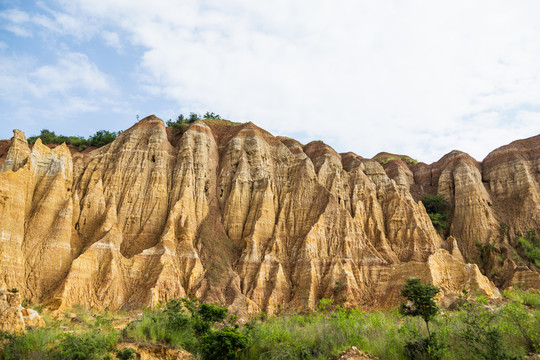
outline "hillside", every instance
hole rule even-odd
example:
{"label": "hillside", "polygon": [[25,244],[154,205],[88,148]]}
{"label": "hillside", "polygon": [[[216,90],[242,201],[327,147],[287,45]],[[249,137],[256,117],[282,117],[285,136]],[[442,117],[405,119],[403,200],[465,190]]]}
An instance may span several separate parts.
{"label": "hillside", "polygon": [[[491,297],[499,296],[499,289],[513,285],[540,288],[540,273],[519,239],[530,229],[540,229],[540,136],[514,142],[490,153],[481,163],[462,152],[453,151],[431,165],[417,162],[408,157],[383,153],[376,161],[350,153],[340,154],[320,141],[303,145],[291,138],[275,137],[251,123],[231,124],[220,121],[196,121],[183,133],[175,132],[155,116],[149,116],[120,134],[114,142],[100,148],[79,152],[64,145],[46,147],[38,140],[31,150],[22,132],[15,130],[12,140],[0,142],[0,234],[0,279],[4,288],[17,288],[24,299],[58,310],[78,304],[95,308],[135,308],[193,294],[206,301],[223,303],[239,314],[273,313],[282,308],[314,308],[320,298],[331,298],[346,306],[388,307],[396,303],[404,278],[419,276],[441,287],[444,301],[452,301],[462,289],[471,287]],[[440,194],[449,204],[447,227],[436,230],[420,200],[424,194]]]}

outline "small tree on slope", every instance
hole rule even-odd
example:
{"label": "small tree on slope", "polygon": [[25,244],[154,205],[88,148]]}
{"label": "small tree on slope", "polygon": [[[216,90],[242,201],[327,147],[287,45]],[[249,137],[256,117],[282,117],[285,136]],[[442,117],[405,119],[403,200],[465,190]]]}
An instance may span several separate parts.
{"label": "small tree on slope", "polygon": [[407,303],[401,304],[400,312],[404,315],[409,316],[419,316],[423,318],[426,324],[429,339],[431,339],[431,335],[429,327],[429,321],[438,313],[439,309],[434,300],[435,296],[440,292],[439,288],[431,284],[422,284],[419,278],[409,278],[401,291],[401,295],[408,300]]}

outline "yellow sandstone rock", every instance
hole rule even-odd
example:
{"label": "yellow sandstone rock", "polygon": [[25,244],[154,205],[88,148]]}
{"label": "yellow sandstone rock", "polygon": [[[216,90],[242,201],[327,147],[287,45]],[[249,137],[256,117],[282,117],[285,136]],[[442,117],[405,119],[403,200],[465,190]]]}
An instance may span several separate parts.
{"label": "yellow sandstone rock", "polygon": [[[514,189],[505,168],[491,161],[486,169],[464,153],[452,153],[433,165],[391,162],[385,165],[350,153],[340,155],[321,141],[303,145],[292,139],[275,137],[251,123],[233,126],[212,122],[195,121],[181,136],[170,132],[161,120],[151,115],[120,134],[113,143],[87,153],[71,153],[65,144],[49,149],[38,140],[31,151],[21,131],[16,131],[0,177],[0,276],[9,287],[17,287],[25,298],[59,309],[79,304],[90,307],[115,309],[154,305],[176,297],[193,294],[205,300],[228,305],[234,312],[246,316],[263,310],[273,313],[284,307],[314,308],[320,298],[330,297],[347,306],[367,305],[388,306],[399,301],[399,290],[406,277],[421,277],[441,287],[444,294],[457,294],[465,287],[474,286],[493,298],[499,296],[497,288],[471,263],[477,254],[475,243],[500,242],[499,223],[503,220],[515,228],[540,227],[538,216],[530,216],[523,220],[513,220],[510,212],[503,217],[493,199],[518,198],[530,212],[538,208],[538,164],[534,154],[523,160],[518,150],[511,153],[513,168],[523,169],[511,177],[521,185]],[[444,240],[433,227],[422,203],[417,201],[421,189],[442,193],[452,204],[451,238]]]}

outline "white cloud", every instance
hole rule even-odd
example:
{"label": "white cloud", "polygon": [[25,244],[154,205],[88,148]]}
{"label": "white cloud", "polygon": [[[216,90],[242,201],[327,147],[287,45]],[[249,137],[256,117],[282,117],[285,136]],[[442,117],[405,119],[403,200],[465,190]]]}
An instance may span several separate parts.
{"label": "white cloud", "polygon": [[86,55],[78,53],[69,53],[58,60],[57,64],[42,66],[29,74],[35,85],[32,89],[33,94],[40,97],[56,92],[66,94],[76,89],[80,89],[90,93],[99,92],[109,92],[113,91],[113,86],[107,76],[98,69],[96,65],[91,62]]}
{"label": "white cloud", "polygon": [[107,45],[114,48],[118,50],[122,48],[118,34],[114,32],[106,31],[104,31],[100,34]]}
{"label": "white cloud", "polygon": [[[2,117],[1,130],[3,138],[10,136],[11,129],[16,128],[22,129],[31,134],[36,134],[42,128],[47,127],[51,129],[64,129],[64,133],[87,135],[96,131],[95,127],[106,128],[114,128],[110,121],[95,118],[96,113],[110,113],[111,108],[131,109],[129,105],[118,99],[118,90],[111,78],[100,71],[96,65],[84,54],[67,52],[61,55],[53,63],[44,65],[39,63],[37,59],[26,56],[0,56],[0,105]],[[91,119],[83,124],[83,119]]]}
{"label": "white cloud", "polygon": [[0,18],[15,24],[20,24],[25,23],[29,21],[29,16],[26,12],[16,9],[8,9],[1,12],[0,13]]}
{"label": "white cloud", "polygon": [[0,93],[5,97],[15,99],[31,95],[38,98],[42,98],[52,95],[59,95],[68,96],[79,91],[89,94],[102,93],[110,94],[116,91],[111,79],[97,68],[84,54],[76,53],[67,53],[62,55],[55,64],[37,66],[34,59],[26,57],[0,57]]}
{"label": "white cloud", "polygon": [[[217,1],[188,0],[184,1],[158,0],[151,2],[121,0],[71,1],[61,0],[62,11],[49,11],[48,19],[54,19],[54,26],[36,16],[31,19],[45,28],[54,29],[59,26],[58,32],[99,34],[109,46],[119,46],[119,36],[144,49],[138,68],[138,76],[149,95],[171,99],[177,102],[184,112],[210,110],[237,121],[252,121],[276,134],[301,134],[308,139],[326,138],[339,151],[354,151],[364,156],[372,156],[380,151],[405,153],[425,161],[435,161],[453,148],[458,148],[480,159],[495,147],[520,137],[527,137],[540,132],[536,109],[540,109],[540,43],[537,39],[540,29],[540,3],[532,0],[509,3],[502,0],[436,2],[352,1],[331,2],[319,0],[258,2],[243,0]],[[63,91],[80,80],[87,88],[104,89],[106,80],[94,81],[91,68],[83,67],[88,75],[41,88],[44,92]],[[58,76],[53,70],[46,68],[33,76],[37,79]],[[79,30],[88,24],[88,31]]]}

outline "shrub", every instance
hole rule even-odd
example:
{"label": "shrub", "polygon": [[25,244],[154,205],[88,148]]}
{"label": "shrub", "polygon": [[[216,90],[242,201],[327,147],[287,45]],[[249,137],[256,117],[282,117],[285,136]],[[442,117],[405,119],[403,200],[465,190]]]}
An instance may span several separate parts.
{"label": "shrub", "polygon": [[222,120],[221,116],[212,112],[206,112],[203,118],[209,120]]}
{"label": "shrub", "polygon": [[522,249],[527,259],[539,268],[540,268],[540,239],[537,235],[535,229],[529,229],[525,235],[518,237],[518,243]]}
{"label": "shrub", "polygon": [[498,323],[500,317],[498,312],[477,304],[468,303],[461,309],[458,320],[461,325],[456,335],[461,341],[461,351],[460,358],[467,359],[504,360],[519,359],[520,357],[513,355],[506,349],[503,337],[503,333]]}
{"label": "shrub", "polygon": [[33,329],[25,333],[17,334],[12,334],[5,332],[2,333],[0,347],[0,360],[31,359],[39,360],[44,359],[52,359],[49,349],[49,344],[54,341],[56,334],[46,329]]}
{"label": "shrub", "polygon": [[113,348],[117,341],[117,338],[95,331],[81,335],[63,334],[57,347],[54,352],[54,358],[60,360],[88,360],[101,359],[107,355]]}
{"label": "shrub", "polygon": [[200,117],[199,115],[193,112],[192,111],[189,115],[188,120],[186,120],[190,123],[191,123],[199,119]]}
{"label": "shrub", "polygon": [[127,348],[125,348],[121,350],[116,350],[115,353],[116,357],[120,360],[130,360],[135,358],[136,354],[136,353],[133,349]]}
{"label": "shrub", "polygon": [[29,144],[35,144],[35,143],[39,137],[43,144],[60,144],[64,143],[75,146],[80,150],[84,150],[89,146],[101,147],[115,140],[116,138],[121,132],[110,132],[106,130],[100,130],[86,139],[80,136],[68,136],[58,135],[46,129],[42,129],[40,135],[29,137],[27,140]]}
{"label": "shrub", "polygon": [[226,326],[222,329],[214,330],[209,331],[202,339],[202,349],[203,359],[230,360],[239,358],[240,352],[248,347],[248,337],[240,332],[237,327]]}
{"label": "shrub", "polygon": [[408,300],[408,303],[401,303],[400,311],[403,315],[410,316],[420,316],[425,322],[429,338],[431,338],[429,327],[429,321],[438,313],[439,309],[434,300],[435,296],[440,292],[439,288],[431,284],[422,284],[420,278],[409,278],[401,291],[401,295]]}
{"label": "shrub", "polygon": [[405,352],[406,356],[410,359],[417,360],[437,360],[442,359],[446,351],[447,346],[443,342],[439,340],[435,337],[431,338],[423,338],[406,342],[405,348]]}
{"label": "shrub", "polygon": [[116,137],[122,132],[110,132],[106,130],[99,130],[93,135],[89,137],[88,141],[88,145],[98,147],[100,147],[110,143],[116,139]]}
{"label": "shrub", "polygon": [[419,334],[412,339],[405,344],[405,353],[411,359],[440,359],[444,353],[446,346],[440,341],[436,337],[432,337],[429,327],[429,323],[439,311],[439,309],[434,300],[435,296],[440,292],[439,288],[431,284],[422,284],[419,278],[409,278],[401,291],[401,295],[409,302],[401,304],[400,311],[403,315],[415,317],[420,316],[425,322],[428,334],[428,338],[419,338]]}
{"label": "shrub", "polygon": [[442,195],[436,195],[424,194],[420,200],[423,204],[431,220],[433,225],[437,230],[441,231],[447,228],[447,224],[448,214],[449,205]]}

